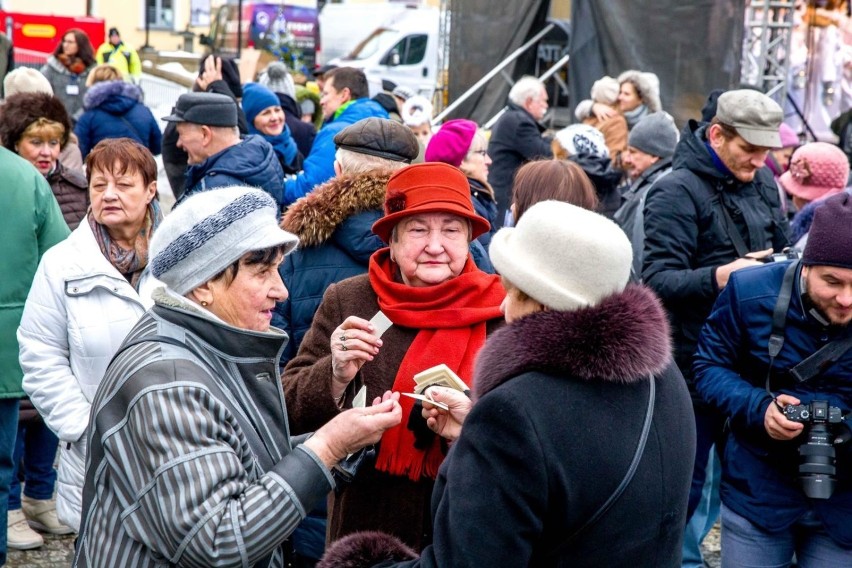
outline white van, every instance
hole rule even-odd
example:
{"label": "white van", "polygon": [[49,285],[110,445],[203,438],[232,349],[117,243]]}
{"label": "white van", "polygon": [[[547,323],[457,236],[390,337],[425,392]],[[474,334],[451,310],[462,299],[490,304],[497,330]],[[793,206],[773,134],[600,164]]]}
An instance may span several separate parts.
{"label": "white van", "polygon": [[382,80],[390,80],[398,85],[407,86],[430,100],[435,89],[438,71],[439,13],[438,8],[419,8],[404,10],[393,16],[377,28],[358,44],[349,55],[332,60],[328,63],[340,66],[363,68],[369,83],[371,96],[381,92]]}

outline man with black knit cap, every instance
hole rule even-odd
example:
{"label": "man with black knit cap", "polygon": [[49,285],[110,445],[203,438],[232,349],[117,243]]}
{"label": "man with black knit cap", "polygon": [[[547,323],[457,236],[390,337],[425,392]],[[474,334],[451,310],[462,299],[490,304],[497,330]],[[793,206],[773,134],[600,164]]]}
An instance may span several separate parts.
{"label": "man with black knit cap", "polygon": [[613,218],[625,232],[630,240],[633,250],[634,258],[631,270],[631,280],[637,281],[641,278],[644,238],[644,205],[646,196],[654,182],[671,171],[672,159],[678,140],[678,132],[672,117],[663,110],[643,117],[629,133],[627,149],[621,154],[622,165],[630,180],[630,187],[621,195],[622,203]]}
{"label": "man with black knit cap", "polygon": [[704,400],[725,415],[730,426],[722,462],[722,548],[726,566],[788,566],[795,553],[800,566],[848,566],[852,560],[852,445],[846,443],[852,436],[848,424],[840,420],[852,409],[852,250],[852,195],[842,194],[830,198],[816,212],[809,240],[800,261],[777,262],[733,273],[701,332],[694,368],[697,388]]}

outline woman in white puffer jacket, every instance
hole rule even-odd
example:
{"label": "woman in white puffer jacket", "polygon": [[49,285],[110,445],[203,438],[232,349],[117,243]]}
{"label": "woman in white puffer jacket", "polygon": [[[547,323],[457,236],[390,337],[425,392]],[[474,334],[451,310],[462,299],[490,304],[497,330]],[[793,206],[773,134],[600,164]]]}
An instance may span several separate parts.
{"label": "woman in white puffer jacket", "polygon": [[24,389],[50,429],[59,437],[61,447],[56,504],[57,516],[61,522],[77,530],[80,524],[88,426],[92,401],[109,362],[130,329],[152,303],[150,293],[159,283],[147,271],[148,241],[162,218],[156,194],[156,163],[148,150],[130,139],[122,138],[99,143],[87,158],[91,207],[86,217],[67,239],[45,252],[28,295],[18,335]]}

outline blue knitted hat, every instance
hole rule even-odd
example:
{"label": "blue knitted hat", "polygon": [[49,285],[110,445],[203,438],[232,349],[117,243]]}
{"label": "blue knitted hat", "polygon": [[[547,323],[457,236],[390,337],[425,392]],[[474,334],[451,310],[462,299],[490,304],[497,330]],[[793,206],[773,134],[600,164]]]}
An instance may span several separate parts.
{"label": "blue knitted hat", "polygon": [[284,245],[286,255],[296,247],[299,238],[278,226],[278,207],[274,199],[262,190],[246,187],[234,186],[201,192],[188,198],[165,217],[151,240],[149,249],[150,267],[152,274],[176,294],[184,295],[213,278],[248,252]]}
{"label": "blue knitted hat", "polygon": [[280,106],[280,101],[277,96],[268,88],[258,83],[248,83],[243,86],[243,92],[242,105],[248,124],[251,133],[258,133],[254,126],[254,121],[258,114],[267,108],[273,106]]}

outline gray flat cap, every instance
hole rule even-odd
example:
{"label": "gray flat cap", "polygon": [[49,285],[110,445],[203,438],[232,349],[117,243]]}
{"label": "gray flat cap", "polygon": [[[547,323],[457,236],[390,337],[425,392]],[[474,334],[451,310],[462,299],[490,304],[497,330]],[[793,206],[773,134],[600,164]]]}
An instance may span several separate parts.
{"label": "gray flat cap", "polygon": [[419,146],[416,138],[410,128],[395,121],[374,117],[369,117],[361,120],[345,128],[334,137],[334,142],[336,146],[353,152],[371,155],[395,161],[409,163],[419,155]]}
{"label": "gray flat cap", "polygon": [[186,93],[179,97],[171,115],[165,117],[161,120],[172,122],[186,122],[203,125],[221,127],[234,127],[238,125],[236,101],[226,95],[214,93],[200,92],[198,93]]}

